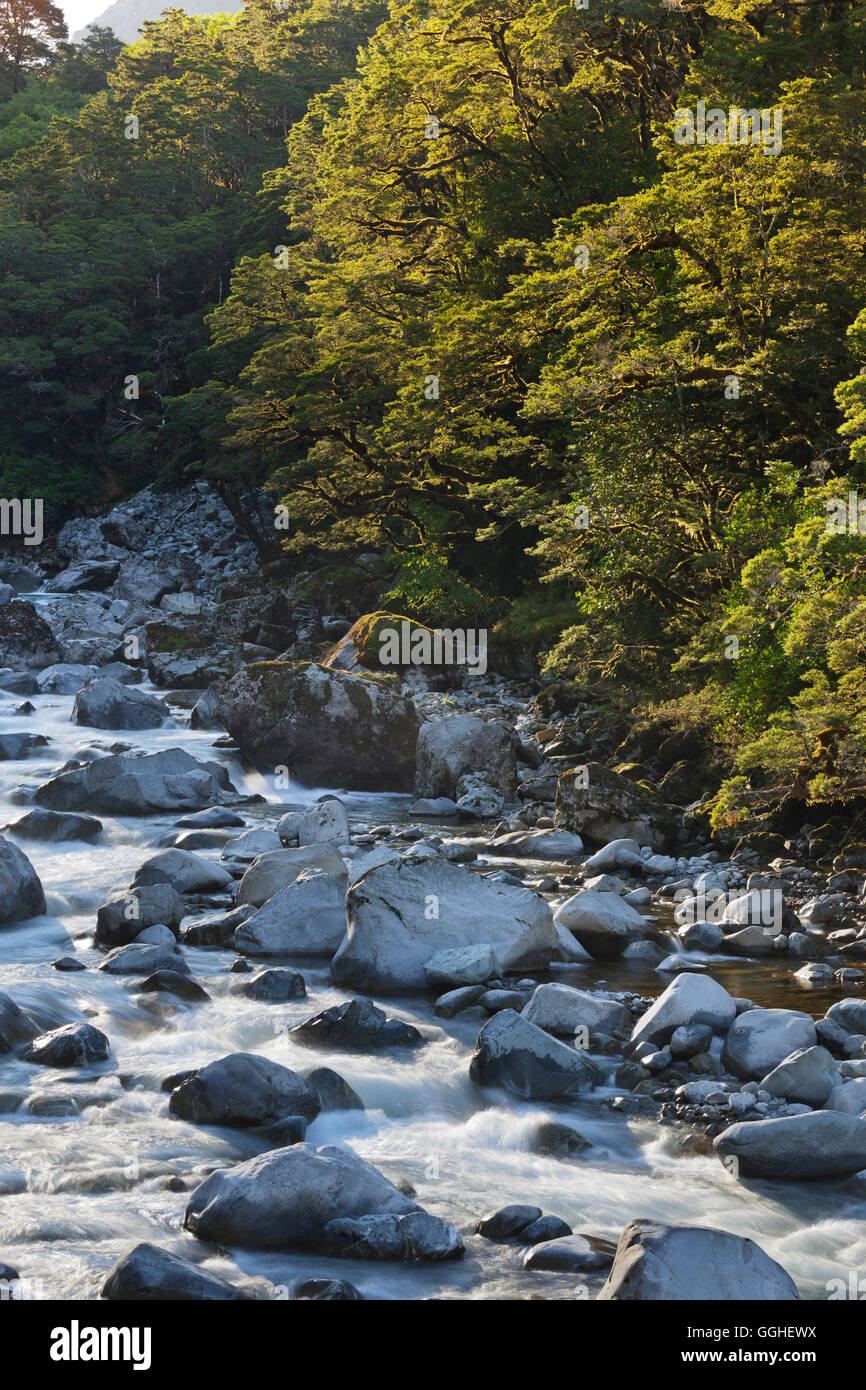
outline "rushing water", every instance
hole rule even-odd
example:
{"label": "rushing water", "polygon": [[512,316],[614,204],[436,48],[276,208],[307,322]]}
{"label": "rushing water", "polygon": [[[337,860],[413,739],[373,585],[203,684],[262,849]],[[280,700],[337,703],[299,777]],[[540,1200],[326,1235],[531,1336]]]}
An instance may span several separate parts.
{"label": "rushing water", "polygon": [[[609,1110],[610,1087],[568,1106],[533,1105],[472,1086],[466,1074],[476,1026],[436,1019],[429,1001],[387,1000],[387,1012],[420,1026],[427,1043],[413,1052],[362,1055],[298,1048],[287,1039],[287,1027],[346,997],[330,987],[326,963],[296,962],[307,982],[308,999],[282,1005],[253,1002],[239,993],[247,976],[230,973],[233,951],[185,950],[192,972],[213,998],[200,1005],[140,993],[136,979],[100,973],[92,938],[97,906],[127,887],[141,861],[172,838],[176,815],[106,819],[103,837],[94,844],[18,841],[43,880],[49,914],[18,926],[0,928],[0,986],[47,1028],[86,1018],[109,1035],[113,1061],[74,1075],[0,1057],[0,1253],[43,1298],[93,1298],[116,1257],[140,1239],[153,1241],[265,1293],[268,1280],[280,1290],[298,1277],[331,1272],[354,1281],[367,1298],[489,1298],[593,1296],[601,1278],[523,1272],[520,1247],[488,1243],[469,1234],[478,1216],[505,1202],[531,1202],[565,1219],[576,1230],[614,1240],[635,1216],[712,1225],[754,1238],[793,1275],[804,1297],[826,1297],[826,1281],[863,1268],[866,1257],[866,1181],[814,1184],[736,1183],[714,1157],[676,1157],[670,1129]],[[424,1266],[329,1260],[311,1255],[250,1252],[214,1253],[181,1230],[188,1189],[211,1169],[250,1156],[264,1146],[253,1135],[170,1120],[162,1078],[239,1050],[259,1052],[296,1069],[332,1065],[360,1093],[367,1111],[320,1115],[308,1129],[311,1143],[345,1142],[393,1179],[411,1181],[423,1206],[460,1227],[468,1244],[464,1260]],[[20,697],[0,698],[0,731],[38,730],[52,741],[28,762],[0,762],[0,817],[4,826],[27,811],[9,797],[20,783],[39,783],[84,745],[122,742],[147,751],[182,745],[196,756],[225,760],[237,788],[264,794],[268,803],[248,808],[248,824],[272,824],[285,805],[299,806],[319,792],[277,793],[229,753],[212,749],[213,733],[189,730],[181,713],[176,727],[120,736],[71,725],[72,696],[30,696],[37,712],[25,717],[14,713]],[[729,989],[762,1002],[824,1011],[834,991],[813,997],[791,985],[787,969],[739,962],[712,968]],[[562,979],[658,992],[671,979],[637,963],[563,971]],[[531,1152],[532,1131],[542,1117],[560,1119],[592,1143],[580,1158],[566,1163]],[[407,797],[347,795],[351,817],[371,823],[404,815]],[[74,953],[89,969],[61,975],[50,962]],[[183,1180],[187,1191],[171,1191],[171,1178]]]}

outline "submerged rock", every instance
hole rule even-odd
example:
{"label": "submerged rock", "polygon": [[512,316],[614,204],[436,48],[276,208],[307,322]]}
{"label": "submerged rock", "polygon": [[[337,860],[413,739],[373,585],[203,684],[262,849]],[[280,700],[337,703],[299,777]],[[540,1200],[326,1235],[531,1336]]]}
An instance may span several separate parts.
{"label": "submerged rock", "polygon": [[289,1030],[289,1035],[294,1042],[307,1046],[328,1047],[354,1051],[362,1051],[392,1046],[415,1046],[423,1040],[419,1031],[414,1026],[389,1018],[368,999],[355,999],[345,1004],[331,1007]]}
{"label": "submerged rock", "polygon": [[28,1042],[38,1033],[37,1029],[8,994],[0,992],[0,1054],[10,1052],[16,1047]]}
{"label": "submerged rock", "polygon": [[101,1298],[112,1301],[239,1301],[247,1296],[220,1277],[183,1258],[144,1241],[137,1245],[120,1258],[109,1273],[101,1289]]}

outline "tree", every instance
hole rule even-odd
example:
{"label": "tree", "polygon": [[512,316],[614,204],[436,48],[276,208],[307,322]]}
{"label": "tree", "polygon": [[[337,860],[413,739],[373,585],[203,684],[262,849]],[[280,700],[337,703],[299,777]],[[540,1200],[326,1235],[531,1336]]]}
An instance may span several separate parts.
{"label": "tree", "polygon": [[29,71],[45,63],[51,55],[55,43],[66,38],[68,32],[61,9],[47,0],[0,0],[0,72],[7,76],[13,94],[22,91]]}

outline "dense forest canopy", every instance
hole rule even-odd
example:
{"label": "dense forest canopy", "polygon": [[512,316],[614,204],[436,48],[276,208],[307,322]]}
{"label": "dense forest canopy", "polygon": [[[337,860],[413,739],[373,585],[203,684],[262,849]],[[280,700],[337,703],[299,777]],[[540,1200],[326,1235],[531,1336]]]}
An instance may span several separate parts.
{"label": "dense forest canopy", "polygon": [[500,643],[533,651],[544,670],[602,692],[625,691],[706,726],[727,752],[731,770],[714,812],[720,825],[789,799],[834,801],[866,791],[866,506],[856,509],[866,460],[866,4],[855,0],[476,0],[456,5],[440,0],[252,0],[236,15],[200,20],[172,10],[125,49],[104,29],[70,45],[43,0],[3,0],[0,33],[0,463],[3,495],[41,494],[55,519],[141,488],[205,476],[235,502],[255,483],[283,508],[273,544],[301,557],[376,550],[393,558],[392,605],[426,622],[494,624]]}

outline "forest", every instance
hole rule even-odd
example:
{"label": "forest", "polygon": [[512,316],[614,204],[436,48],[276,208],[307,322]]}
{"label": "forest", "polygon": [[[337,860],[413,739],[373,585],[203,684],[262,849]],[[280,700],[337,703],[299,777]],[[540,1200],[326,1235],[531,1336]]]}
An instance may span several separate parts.
{"label": "forest", "polygon": [[741,826],[779,806],[808,807],[813,821],[866,795],[866,481],[866,4],[853,0],[472,0],[249,0],[238,14],[198,19],[170,9],[128,48],[98,26],[76,45],[48,0],[15,0],[0,32],[0,493],[43,497],[49,524],[104,509],[149,484],[163,490],[204,478],[238,511],[263,492],[283,518],[261,560],[338,566],[348,556],[375,551],[391,565],[387,607],[425,623],[490,628],[492,656],[556,679],[561,703],[581,693],[698,731],[713,757],[713,826]]}

